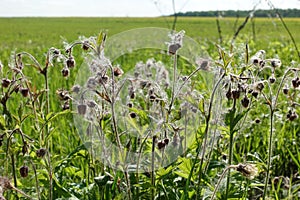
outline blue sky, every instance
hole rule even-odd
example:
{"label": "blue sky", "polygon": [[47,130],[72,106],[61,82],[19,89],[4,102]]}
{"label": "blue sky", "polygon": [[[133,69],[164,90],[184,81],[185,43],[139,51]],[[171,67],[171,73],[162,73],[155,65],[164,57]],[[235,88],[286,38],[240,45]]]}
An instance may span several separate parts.
{"label": "blue sky", "polygon": [[[112,16],[116,17],[119,16],[123,17],[127,16],[132,17],[154,16],[167,15],[173,13],[172,0],[0,0],[0,16],[10,17],[13,16]],[[269,8],[266,0],[175,0],[176,10],[177,12],[209,10],[226,10],[230,9],[237,10],[248,10],[252,9],[254,5],[261,1],[258,8],[266,9]],[[272,0],[272,3],[278,8],[296,8],[300,9],[300,0]]]}

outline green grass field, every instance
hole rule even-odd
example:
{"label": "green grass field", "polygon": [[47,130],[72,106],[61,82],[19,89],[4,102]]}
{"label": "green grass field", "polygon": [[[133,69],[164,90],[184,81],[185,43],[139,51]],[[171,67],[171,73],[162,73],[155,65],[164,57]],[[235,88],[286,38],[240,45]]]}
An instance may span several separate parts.
{"label": "green grass field", "polygon": [[[211,58],[208,65],[210,73],[198,69],[190,76],[194,69],[184,58],[153,50],[140,50],[125,54],[113,62],[123,68],[125,74],[135,70],[136,74],[126,78],[120,77],[106,65],[97,48],[103,39],[98,34],[102,31],[107,33],[108,38],[118,33],[135,28],[153,27],[172,28],[172,17],[161,18],[0,18],[0,60],[3,65],[1,73],[2,83],[0,94],[0,197],[4,196],[8,200],[25,199],[24,195],[7,186],[4,177],[9,178],[9,183],[29,195],[29,199],[208,199],[214,196],[218,199],[299,199],[300,191],[299,112],[299,57],[291,39],[280,20],[274,18],[249,20],[231,46],[231,39],[245,19],[219,18],[222,40],[220,44],[216,18],[177,18],[176,31],[185,30],[186,35],[194,39]],[[90,54],[94,55],[91,60],[85,61],[90,66],[95,64],[104,71],[92,71],[90,77],[100,85],[86,89],[97,96],[87,100],[84,92],[77,96],[72,89],[77,76],[88,71],[82,63]],[[283,19],[300,49],[300,19]],[[130,151],[141,152],[141,168],[126,164]],[[81,37],[99,36],[97,42],[90,40],[87,52],[82,49]],[[67,53],[62,42],[70,43],[78,40],[80,44]],[[78,122],[76,112],[94,117],[95,121],[88,118]],[[67,63],[71,52],[77,62],[74,68]],[[267,51],[264,56],[254,54],[261,49]],[[70,73],[66,79],[62,74],[62,68]],[[98,154],[107,156],[104,165]],[[110,140],[117,148],[105,145]],[[164,63],[148,61],[151,57]],[[51,47],[59,49],[64,56],[60,55]],[[62,110],[62,105],[69,105],[70,109]],[[98,143],[88,140],[95,137]],[[105,83],[106,74],[109,84]],[[139,135],[134,138],[130,133]],[[18,55],[22,51],[22,60]],[[84,124],[78,129],[78,123]]]}

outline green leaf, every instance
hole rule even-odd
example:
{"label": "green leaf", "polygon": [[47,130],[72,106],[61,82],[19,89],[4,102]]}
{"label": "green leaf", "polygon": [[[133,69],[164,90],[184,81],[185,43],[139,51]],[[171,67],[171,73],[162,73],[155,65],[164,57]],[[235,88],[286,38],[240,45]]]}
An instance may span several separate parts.
{"label": "green leaf", "polygon": [[96,183],[99,187],[101,187],[105,186],[110,179],[111,178],[107,175],[102,176],[96,177],[94,179]]}
{"label": "green leaf", "polygon": [[104,35],[105,34],[101,31],[98,35],[97,40],[97,46],[100,46],[102,43]]}
{"label": "green leaf", "polygon": [[287,149],[292,159],[297,166],[299,170],[300,168],[300,164],[296,158],[293,154],[289,149]]}
{"label": "green leaf", "polygon": [[6,125],[5,120],[3,116],[4,115],[0,115],[0,130],[6,130]]}

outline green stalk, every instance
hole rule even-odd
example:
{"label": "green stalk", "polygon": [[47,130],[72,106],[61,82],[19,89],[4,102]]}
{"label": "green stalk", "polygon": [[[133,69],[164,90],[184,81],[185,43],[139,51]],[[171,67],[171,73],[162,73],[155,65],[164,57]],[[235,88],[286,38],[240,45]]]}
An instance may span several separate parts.
{"label": "green stalk", "polygon": [[[230,135],[229,152],[228,163],[229,167],[232,163],[233,146],[233,136],[235,131],[234,130],[234,126],[233,128],[230,124]],[[226,186],[226,200],[228,197],[230,182],[230,169],[228,169],[227,183]],[[232,109],[234,112],[231,119],[230,118],[230,122],[231,124],[235,117],[236,105],[236,99],[233,100],[233,105]]]}
{"label": "green stalk", "polygon": [[[204,134],[205,139],[204,137],[203,149],[201,157],[199,173],[198,178],[197,195],[196,199],[198,197],[200,189],[200,185],[202,177],[202,167],[204,160],[204,156],[205,154],[207,141],[208,137],[209,125],[211,117],[212,107],[213,102],[214,100],[214,96],[216,92],[219,85],[225,76],[226,74],[226,72],[224,72],[215,85],[212,92],[210,99],[208,111],[206,118],[206,124]],[[191,177],[192,177],[196,164],[198,160],[197,159],[200,154],[201,148],[197,148],[196,156],[194,160],[193,164],[186,182],[184,193],[184,199],[188,199],[188,189],[190,186]]]}

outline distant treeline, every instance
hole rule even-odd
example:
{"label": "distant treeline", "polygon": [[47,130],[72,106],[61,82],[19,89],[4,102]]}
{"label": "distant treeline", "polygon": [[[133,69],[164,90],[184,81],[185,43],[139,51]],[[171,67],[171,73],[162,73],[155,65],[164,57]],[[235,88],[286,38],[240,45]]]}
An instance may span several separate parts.
{"label": "distant treeline", "polygon": [[[223,16],[226,17],[245,17],[249,15],[252,11],[231,10],[230,10],[225,10],[227,11],[191,11],[183,13],[181,12],[177,13],[177,16],[185,16],[189,17],[190,16],[209,17]],[[277,9],[277,10],[283,18],[284,17],[300,17],[300,10],[298,9]],[[277,13],[273,10],[257,10],[253,13],[254,17],[276,17]]]}

